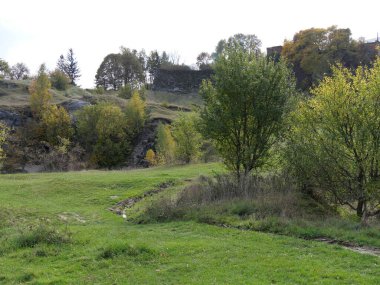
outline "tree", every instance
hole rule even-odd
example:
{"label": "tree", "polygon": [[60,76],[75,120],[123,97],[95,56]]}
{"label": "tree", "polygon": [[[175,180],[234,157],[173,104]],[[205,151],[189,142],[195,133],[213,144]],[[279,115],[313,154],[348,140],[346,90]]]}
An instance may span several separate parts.
{"label": "tree", "polygon": [[70,84],[74,85],[75,87],[76,83],[76,80],[81,76],[80,74],[80,70],[78,65],[78,61],[76,59],[72,48],[70,48],[67,54],[66,59],[62,54],[60,57],[57,63],[57,68],[68,76],[70,80]]}
{"label": "tree", "polygon": [[65,73],[64,73],[58,69],[57,69],[50,73],[50,79],[52,87],[56,88],[58,90],[65,90],[69,87],[70,81],[70,80]]}
{"label": "tree", "polygon": [[209,69],[211,68],[210,64],[212,59],[211,55],[206,52],[201,52],[197,57],[197,61],[196,63],[199,69],[202,70]]}
{"label": "tree", "polygon": [[17,63],[16,65],[12,66],[10,71],[11,77],[11,79],[19,80],[24,79],[24,80],[28,78],[30,72],[27,66],[23,63]]}
{"label": "tree", "polygon": [[129,133],[133,136],[131,137],[136,137],[142,130],[144,126],[146,119],[146,104],[141,98],[138,91],[134,91],[134,92],[129,102],[127,103],[126,110],[125,115],[126,113],[126,122],[128,129]]}
{"label": "tree", "polygon": [[63,140],[69,141],[73,134],[73,130],[71,126],[71,119],[67,111],[62,107],[55,105],[50,105],[42,114],[41,123],[44,130],[45,137],[47,142],[48,142],[52,145],[57,146]]}
{"label": "tree", "polygon": [[41,118],[43,112],[49,107],[52,96],[49,91],[51,84],[48,76],[46,72],[46,68],[44,64],[42,64],[39,69],[37,78],[32,82],[29,88],[29,91],[31,95],[30,98],[31,111],[36,118]]}
{"label": "tree", "polygon": [[160,122],[157,128],[156,141],[156,145],[155,145],[157,157],[157,160],[159,164],[170,164],[174,162],[175,156],[175,142],[171,133],[169,125],[165,125]]}
{"label": "tree", "polygon": [[100,66],[97,71],[95,78],[97,88],[98,87],[103,87],[105,91],[109,89],[118,90],[122,86],[123,82],[123,71],[121,63],[120,54],[108,54],[103,60]]}
{"label": "tree", "polygon": [[91,154],[91,160],[96,164],[103,167],[110,167],[118,165],[124,161],[130,151],[130,146],[126,132],[126,119],[124,114],[119,107],[107,104],[101,104],[97,105],[84,107],[78,114],[78,120],[77,129],[79,141],[86,151]]}
{"label": "tree", "polygon": [[216,59],[227,49],[241,49],[246,52],[248,53],[257,54],[257,56],[260,52],[261,42],[257,37],[258,36],[251,34],[253,35],[247,34],[248,35],[243,34],[239,33],[241,34],[236,34],[231,37],[228,38],[228,40],[221,40],[219,41],[215,51],[212,56],[215,60]]}
{"label": "tree", "polygon": [[356,211],[357,215],[365,221],[367,217],[380,214],[380,110],[379,106],[380,98],[380,59],[378,59],[372,69],[359,67],[354,74],[342,66],[332,67],[332,76],[324,78],[320,85],[312,89],[312,98],[300,102],[297,110],[292,113],[290,121],[291,129],[287,151],[288,162],[299,181],[313,189],[320,189],[323,196],[338,204],[346,205]]}
{"label": "tree", "polygon": [[204,107],[201,112],[201,127],[204,137],[213,140],[226,165],[235,172],[238,179],[264,164],[271,146],[277,141],[279,132],[283,129],[283,120],[286,113],[288,100],[294,92],[293,77],[284,62],[275,63],[261,55],[245,51],[241,48],[227,48],[214,64],[215,75],[212,81],[204,81],[201,87],[201,93],[204,99]]}
{"label": "tree", "polygon": [[295,34],[292,41],[285,41],[282,51],[282,56],[286,58],[293,66],[297,81],[297,86],[304,90],[308,90],[313,84],[317,84],[325,76],[331,73],[330,65],[339,62],[348,67],[356,67],[359,63],[357,56],[357,43],[351,39],[351,33],[350,29],[338,29],[335,25],[326,29],[318,28],[313,28],[301,31]]}
{"label": "tree", "polygon": [[105,57],[98,69],[95,78],[97,88],[101,86],[106,90],[108,89],[119,90],[121,87],[129,85],[135,88],[140,87],[145,80],[145,76],[143,67],[142,58],[138,58],[138,54],[137,51],[131,51],[125,47],[121,47],[121,53],[115,54],[110,54]]}
{"label": "tree", "polygon": [[200,149],[202,142],[202,137],[197,128],[198,116],[194,113],[187,113],[189,114],[182,113],[173,123],[173,136],[176,143],[176,158],[181,161],[188,163],[198,158],[200,154]]}
{"label": "tree", "polygon": [[161,60],[158,52],[156,51],[152,51],[149,56],[147,60],[147,69],[150,75],[150,82],[153,82],[155,77],[156,76],[158,71],[161,66]]}
{"label": "tree", "polygon": [[160,67],[167,67],[173,64],[170,60],[169,55],[165,52],[167,51],[163,51],[160,58]]}
{"label": "tree", "polygon": [[145,77],[142,63],[141,62],[137,56],[137,52],[133,53],[129,49],[122,47],[121,50],[121,55],[120,59],[122,68],[123,70],[122,74],[123,78],[123,84],[124,86],[128,84],[129,84],[135,87],[136,84],[138,86],[145,81]]}
{"label": "tree", "polygon": [[70,139],[73,133],[71,125],[71,118],[65,109],[51,104],[52,95],[49,90],[51,85],[44,63],[40,67],[37,78],[32,83],[29,90],[31,95],[30,100],[31,110],[35,121],[32,128],[34,133],[33,136],[40,140],[44,140],[53,145],[58,145],[61,139]]}
{"label": "tree", "polygon": [[0,79],[1,79],[9,75],[10,72],[9,65],[4,59],[3,61],[0,57]]}

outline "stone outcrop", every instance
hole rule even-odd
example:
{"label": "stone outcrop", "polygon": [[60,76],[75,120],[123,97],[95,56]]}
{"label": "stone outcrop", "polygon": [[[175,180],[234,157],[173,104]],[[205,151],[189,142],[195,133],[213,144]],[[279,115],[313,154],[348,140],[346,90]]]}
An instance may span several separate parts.
{"label": "stone outcrop", "polygon": [[204,79],[210,79],[214,72],[210,69],[206,70],[172,70],[160,69],[155,77],[152,87],[153,90],[157,91],[161,91],[182,93],[197,92],[201,84]]}
{"label": "stone outcrop", "polygon": [[145,157],[146,153],[149,149],[154,149],[154,145],[157,127],[160,122],[168,124],[170,121],[166,119],[161,118],[157,118],[147,122],[141,133],[137,139],[137,143],[133,150],[128,163],[129,166],[138,167],[148,167],[147,161],[145,161]]}
{"label": "stone outcrop", "polygon": [[27,110],[21,109],[14,109],[2,107],[0,107],[0,121],[7,125],[8,127],[13,128],[21,126],[24,118],[27,116]]}

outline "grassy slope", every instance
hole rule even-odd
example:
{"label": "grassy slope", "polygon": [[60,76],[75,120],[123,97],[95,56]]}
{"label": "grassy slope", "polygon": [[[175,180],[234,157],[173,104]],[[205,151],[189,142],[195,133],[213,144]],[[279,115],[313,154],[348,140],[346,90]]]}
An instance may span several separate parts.
{"label": "grassy slope", "polygon": [[[178,114],[178,110],[175,110],[176,108],[181,109],[181,107],[189,108],[193,108],[202,104],[202,100],[197,93],[183,94],[178,94],[163,92],[147,91],[146,93],[148,110],[152,119],[157,118],[162,118],[171,120],[175,119]],[[16,81],[0,80],[0,108],[4,106],[8,108],[23,107],[29,105],[29,98],[28,87],[31,82],[30,80],[22,80]],[[109,91],[105,94],[101,95],[93,94],[83,89],[76,87],[71,87],[65,91],[51,90],[53,97],[53,102],[59,104],[71,100],[82,100],[94,102],[109,102],[113,104],[116,104],[123,108],[128,101],[117,96],[117,92]],[[173,108],[168,108],[172,106]]]}
{"label": "grassy slope", "polygon": [[[31,284],[379,284],[380,276],[379,258],[356,253],[334,246],[281,236],[222,228],[188,222],[140,225],[130,224],[106,209],[118,201],[144,192],[153,188],[162,182],[170,180],[179,180],[222,170],[218,164],[204,164],[169,168],[160,168],[143,170],[102,172],[94,171],[71,173],[63,173],[16,175],[0,175],[0,219],[0,284],[18,284],[24,282]],[[69,244],[51,245],[38,244],[33,248],[16,248],[13,241],[20,235],[20,230],[42,218],[48,218],[53,225],[62,230],[66,227],[72,232],[73,242]],[[123,253],[111,259],[106,259],[98,257],[107,248],[121,248],[126,244],[146,250],[140,254]],[[57,215],[66,215],[68,222],[61,221]],[[78,217],[86,222],[81,222]]]}

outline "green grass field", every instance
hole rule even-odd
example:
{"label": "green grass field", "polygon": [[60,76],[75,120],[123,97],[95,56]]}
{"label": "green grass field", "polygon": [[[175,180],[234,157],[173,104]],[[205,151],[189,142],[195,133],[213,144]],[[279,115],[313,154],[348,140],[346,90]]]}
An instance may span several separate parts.
{"label": "green grass field", "polygon": [[110,212],[108,208],[126,198],[140,195],[164,182],[173,181],[176,187],[183,185],[190,178],[222,171],[219,164],[202,164],[196,165],[126,171],[92,171],[61,173],[0,175],[0,284],[380,284],[380,257],[356,253],[337,246],[277,235],[223,228],[191,222],[160,223],[139,225],[126,222],[122,217]]}

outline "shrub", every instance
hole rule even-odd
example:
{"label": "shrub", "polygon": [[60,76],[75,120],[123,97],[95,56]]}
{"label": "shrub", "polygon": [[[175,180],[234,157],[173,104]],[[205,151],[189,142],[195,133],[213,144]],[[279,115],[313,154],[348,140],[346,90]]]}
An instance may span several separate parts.
{"label": "shrub", "polygon": [[286,176],[280,175],[273,175],[265,177],[256,176],[252,176],[243,181],[238,181],[234,175],[218,175],[213,178],[201,177],[198,182],[186,187],[175,197],[165,197],[154,201],[146,210],[140,221],[149,221],[151,220],[162,221],[182,219],[211,220],[215,223],[219,220],[219,224],[228,215],[238,216],[240,218],[253,216],[258,219],[264,219],[270,217],[284,217],[288,218],[301,217],[308,217],[314,215],[323,216],[324,213],[318,209],[318,205],[312,203],[305,205],[302,201],[304,199],[293,184]]}
{"label": "shrub", "polygon": [[125,99],[129,99],[131,98],[134,91],[134,89],[130,86],[132,85],[128,84],[127,85],[120,87],[120,89],[118,91],[118,96],[121,98]]}
{"label": "shrub", "polygon": [[69,86],[70,84],[70,80],[65,73],[57,69],[56,70],[50,73],[50,79],[51,85],[52,87],[57,89],[58,90],[62,90],[62,91],[66,90]]}
{"label": "shrub", "polygon": [[359,67],[354,74],[349,70],[340,66],[332,68],[332,76],[326,78],[310,92],[315,96],[300,102],[298,108],[290,115],[290,130],[287,157],[290,168],[301,183],[318,190],[327,199],[333,203],[347,206],[356,212],[358,217],[362,218],[364,223],[369,216],[380,215],[379,205],[380,201],[380,138],[379,134],[380,126],[380,110],[379,106],[380,98],[380,60],[379,58],[371,69]]}
{"label": "shrub", "polygon": [[80,143],[87,152],[91,154],[92,161],[96,164],[103,167],[110,167],[115,166],[123,162],[130,151],[130,143],[128,139],[126,131],[127,127],[125,115],[118,106],[115,106],[107,104],[99,104],[97,105],[84,107],[78,114],[78,125],[77,123],[78,138]]}
{"label": "shrub", "polygon": [[101,250],[99,257],[105,259],[109,259],[114,258],[120,256],[127,256],[142,259],[148,259],[155,255],[155,251],[144,245],[132,246],[128,244],[113,244]]}
{"label": "shrub", "polygon": [[43,130],[44,136],[49,143],[53,145],[58,145],[61,139],[70,139],[73,134],[73,130],[71,126],[71,119],[67,111],[62,107],[55,105],[50,105],[43,111],[41,119],[41,126]]}
{"label": "shrub", "polygon": [[149,149],[146,154],[145,159],[148,162],[149,166],[155,166],[157,163],[156,156],[155,152],[151,149]]}
{"label": "shrub", "polygon": [[187,113],[189,114],[182,113],[173,123],[173,136],[175,140],[176,144],[176,152],[175,150],[177,160],[181,161],[185,163],[190,163],[190,161],[195,161],[200,155],[200,149],[202,141],[202,135],[197,131],[198,116],[194,113]]}
{"label": "shrub", "polygon": [[37,226],[32,226],[26,230],[22,231],[16,239],[15,242],[16,246],[20,248],[31,247],[41,244],[58,245],[68,243],[71,241],[71,235],[68,231],[61,232],[54,228],[45,224],[41,224]]}
{"label": "shrub", "polygon": [[157,152],[157,160],[159,164],[170,164],[174,162],[175,156],[175,146],[176,148],[175,142],[172,136],[169,125],[165,125],[160,122],[157,128],[156,139],[156,143],[155,147]]}
{"label": "shrub", "polygon": [[146,119],[146,104],[142,99],[139,94],[138,91],[134,91],[132,96],[126,107],[126,116],[128,131],[132,136],[132,137],[136,137],[142,130],[144,126]]}

